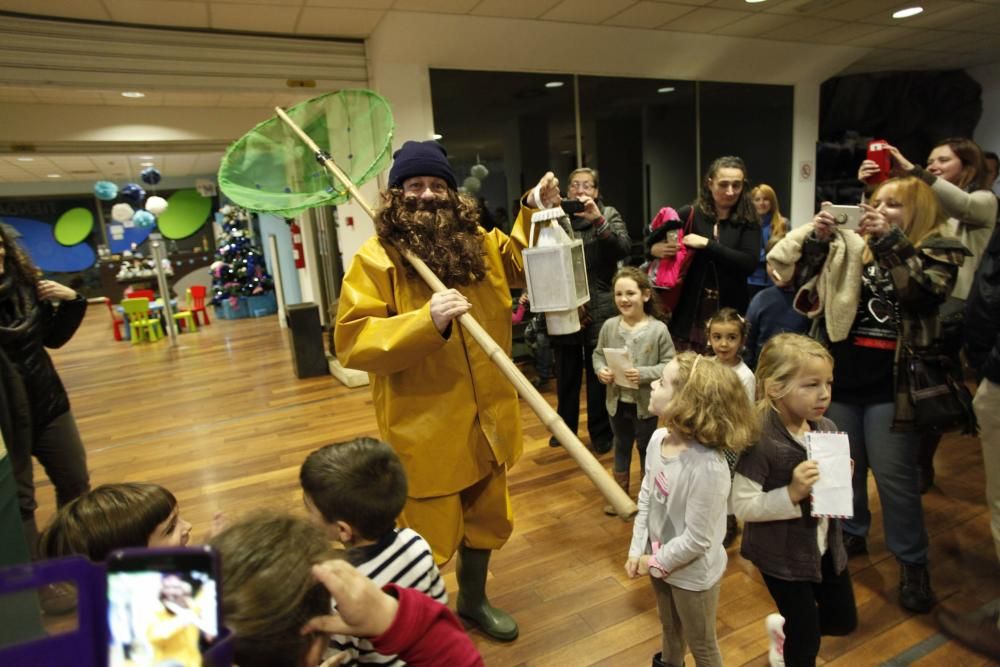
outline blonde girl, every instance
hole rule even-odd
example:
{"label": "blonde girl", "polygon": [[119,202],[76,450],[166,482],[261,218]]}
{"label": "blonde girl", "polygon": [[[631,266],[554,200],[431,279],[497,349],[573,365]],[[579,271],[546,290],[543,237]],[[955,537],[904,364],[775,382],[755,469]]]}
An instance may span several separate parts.
{"label": "blonde girl", "polygon": [[831,402],[833,379],[833,360],[829,352],[815,340],[796,334],[783,333],[771,339],[762,350],[757,372],[760,400],[757,406],[761,427],[760,440],[738,460],[731,501],[737,516],[745,524],[740,554],[759,569],[781,615],[768,617],[767,624],[772,643],[771,665],[814,666],[822,635],[846,635],[856,628],[857,615],[839,520],[811,517],[810,492],[820,475],[816,462],[806,459],[805,434],[812,431],[836,431],[836,424],[823,416]]}
{"label": "blonde girl", "polygon": [[788,228],[788,221],[781,214],[776,194],[772,187],[766,184],[760,184],[751,190],[751,200],[759,218],[761,229],[761,251],[757,268],[747,279],[748,286],[751,298],[759,291],[771,285],[772,281],[767,271],[765,249],[770,239],[778,240],[786,235]]}
{"label": "blonde girl", "polygon": [[730,370],[688,351],[667,363],[661,377],[652,386],[649,410],[662,419],[663,427],[654,432],[649,444],[633,534],[625,569],[629,578],[650,575],[662,626],[662,651],[653,658],[653,665],[683,665],[687,644],[698,667],[720,667],[723,663],[715,632],[720,583],[728,562],[722,543],[726,528],[726,511],[731,477],[722,449],[741,450],[756,439],[757,421],[742,385]]}
{"label": "blonde girl", "polygon": [[[644,469],[646,447],[656,427],[656,416],[648,411],[651,383],[661,376],[664,367],[674,355],[674,346],[666,325],[658,319],[650,283],[646,273],[628,265],[618,270],[612,281],[615,304],[620,314],[606,321],[602,326],[593,356],[593,365],[597,377],[606,387],[606,405],[614,435],[614,479],[629,494],[633,442],[639,448],[640,471]],[[616,384],[604,354],[604,348],[626,348],[634,366],[625,371],[625,378],[635,386],[627,387]],[[613,515],[617,512],[609,505],[604,508],[605,513]]]}

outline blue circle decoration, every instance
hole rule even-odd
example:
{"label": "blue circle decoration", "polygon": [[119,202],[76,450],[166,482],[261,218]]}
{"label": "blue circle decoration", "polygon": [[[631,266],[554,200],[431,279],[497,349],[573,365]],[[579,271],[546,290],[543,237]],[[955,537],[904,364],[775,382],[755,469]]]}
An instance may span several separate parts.
{"label": "blue circle decoration", "polygon": [[44,271],[57,273],[82,271],[93,266],[97,259],[94,249],[85,241],[71,246],[64,246],[55,239],[53,225],[34,219],[4,216],[2,222],[11,226],[20,234],[17,242],[31,257],[35,264]]}
{"label": "blue circle decoration", "polygon": [[145,228],[154,226],[156,222],[156,217],[148,211],[139,208],[134,214],[132,219],[135,225],[139,227]]}
{"label": "blue circle decoration", "polygon": [[161,174],[155,167],[148,167],[140,172],[140,178],[144,184],[155,185],[161,181]]}
{"label": "blue circle decoration", "polygon": [[95,183],[93,190],[96,197],[102,201],[111,201],[117,198],[118,192],[118,188],[115,183],[103,180]]}
{"label": "blue circle decoration", "polygon": [[127,183],[120,191],[121,196],[127,201],[137,206],[140,205],[145,196],[145,191],[138,183]]}

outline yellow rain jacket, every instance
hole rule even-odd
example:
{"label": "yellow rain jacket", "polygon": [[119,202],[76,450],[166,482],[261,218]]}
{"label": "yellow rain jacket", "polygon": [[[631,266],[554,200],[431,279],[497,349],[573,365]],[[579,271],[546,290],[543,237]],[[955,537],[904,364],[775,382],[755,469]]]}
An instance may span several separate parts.
{"label": "yellow rain jacket", "polygon": [[[429,306],[432,291],[419,276],[407,276],[405,261],[394,247],[384,245],[377,237],[371,237],[358,250],[343,281],[336,320],[335,343],[338,358],[344,366],[369,372],[380,436],[398,452],[408,476],[408,496],[421,499],[458,493],[491,473],[494,463],[511,467],[523,452],[517,392],[475,340],[454,320],[448,338],[443,337],[432,322]],[[470,313],[508,355],[511,349],[511,298],[509,288],[523,285],[522,250],[527,243],[523,220],[530,220],[531,209],[523,208],[509,237],[498,229],[485,233],[486,277],[481,281],[457,288],[473,304]],[[489,451],[480,444],[488,441]]]}

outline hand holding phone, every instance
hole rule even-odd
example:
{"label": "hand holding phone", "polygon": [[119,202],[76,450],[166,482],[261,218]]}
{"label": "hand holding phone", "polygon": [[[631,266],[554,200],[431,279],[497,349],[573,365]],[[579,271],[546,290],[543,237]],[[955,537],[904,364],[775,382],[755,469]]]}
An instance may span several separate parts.
{"label": "hand holding phone", "polygon": [[881,139],[869,141],[867,150],[866,161],[871,161],[874,165],[878,167],[877,171],[867,170],[867,176],[862,180],[871,185],[876,185],[886,180],[890,177],[891,165],[891,156],[889,144],[886,140]]}
{"label": "hand holding phone", "polygon": [[857,231],[862,217],[862,209],[857,205],[838,205],[825,202],[821,206],[821,211],[827,211],[833,218],[835,223],[839,228]]}

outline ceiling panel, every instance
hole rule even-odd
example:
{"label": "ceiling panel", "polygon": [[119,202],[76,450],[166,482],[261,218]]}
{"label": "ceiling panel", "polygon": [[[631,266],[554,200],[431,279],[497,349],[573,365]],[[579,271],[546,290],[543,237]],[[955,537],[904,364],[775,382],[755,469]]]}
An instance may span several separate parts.
{"label": "ceiling panel", "polygon": [[786,25],[796,20],[793,16],[763,13],[755,13],[741,20],[714,30],[713,33],[730,36],[755,37]]}
{"label": "ceiling panel", "polygon": [[479,0],[396,0],[392,7],[393,9],[407,11],[417,11],[437,13],[454,13],[463,14],[468,12],[477,4]]}
{"label": "ceiling panel", "polygon": [[710,32],[752,16],[750,12],[739,12],[731,10],[719,9],[708,7],[700,7],[668,23],[662,27],[669,30],[699,32]]}
{"label": "ceiling panel", "polygon": [[594,24],[598,24],[618,14],[633,4],[634,0],[564,0],[543,15],[542,18],[547,20]]}
{"label": "ceiling panel", "polygon": [[394,0],[305,0],[305,6],[341,8],[372,9],[388,9],[392,7]]}
{"label": "ceiling panel", "polygon": [[841,23],[840,25],[828,30],[823,30],[811,36],[811,40],[815,41],[816,43],[842,45],[854,44],[852,40],[884,30],[882,27],[868,24],[858,23]]}
{"label": "ceiling panel", "polygon": [[818,18],[800,18],[778,29],[773,29],[760,33],[759,37],[779,39],[785,41],[802,41],[821,33],[834,31],[842,26],[842,22]]}
{"label": "ceiling panel", "polygon": [[204,2],[181,0],[171,1],[167,6],[160,0],[103,0],[110,12],[113,21],[125,23],[182,27],[209,28],[208,15],[208,5]]}
{"label": "ceiling panel", "polygon": [[296,7],[221,3],[216,2],[212,4],[210,11],[211,28],[266,33],[294,33],[300,9]]}
{"label": "ceiling panel", "polygon": [[562,1],[560,0],[481,0],[470,13],[474,15],[515,18],[538,18]]}
{"label": "ceiling panel", "polygon": [[0,0],[0,11],[6,11],[47,16],[108,21],[111,17],[101,0],[73,0],[69,1],[49,0]]}
{"label": "ceiling panel", "polygon": [[692,11],[696,8],[689,5],[682,5],[648,1],[642,1],[635,4],[605,21],[604,25],[609,25],[642,28],[655,28]]}
{"label": "ceiling panel", "polygon": [[332,8],[316,7],[306,7],[301,10],[297,31],[298,34],[309,35],[322,35],[363,38],[370,34],[385,14],[382,10]]}

